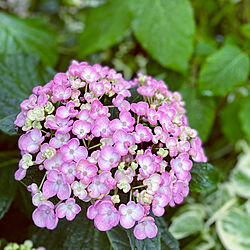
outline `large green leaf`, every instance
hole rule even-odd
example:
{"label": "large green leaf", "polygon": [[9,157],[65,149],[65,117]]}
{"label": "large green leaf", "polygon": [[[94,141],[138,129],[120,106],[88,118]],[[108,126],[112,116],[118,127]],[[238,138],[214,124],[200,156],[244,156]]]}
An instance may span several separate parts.
{"label": "large green leaf", "polygon": [[111,246],[116,250],[131,249],[129,239],[127,235],[126,230],[120,226],[118,226],[106,232],[110,242]]}
{"label": "large green leaf", "polygon": [[250,96],[247,97],[247,98],[242,104],[240,112],[240,119],[242,126],[242,128],[245,133],[246,134],[249,141],[250,143],[250,114],[249,116],[250,108]]}
{"label": "large green leaf", "polygon": [[19,158],[19,153],[16,151],[3,151],[1,152],[0,153],[0,168],[14,166],[18,164],[16,163],[18,163],[20,159]]}
{"label": "large green leaf", "polygon": [[17,17],[7,14],[3,12],[0,12],[0,54],[14,54],[18,52],[30,53],[39,56],[45,65],[54,66],[57,60],[57,54],[55,38],[54,32],[46,25],[39,20],[35,19],[21,19]]}
{"label": "large green leaf", "polygon": [[231,174],[231,178],[233,186],[233,188],[239,196],[246,198],[250,198],[250,150],[249,148],[244,150],[246,150],[246,152],[241,154],[237,163],[236,167],[232,170]]}
{"label": "large green leaf", "polygon": [[185,107],[187,111],[188,120],[191,127],[197,130],[199,134],[199,136],[202,140],[204,142],[207,140],[214,122],[216,107],[215,101],[212,98],[208,97],[200,97],[197,92],[195,88],[186,84],[181,87],[180,91],[186,104]]}
{"label": "large green leaf", "polygon": [[[233,101],[235,102],[227,103],[226,105],[221,112],[220,115],[221,124],[222,130],[224,134],[230,142],[235,143],[242,138],[243,138],[244,134],[241,128],[241,123],[240,119],[239,114],[241,107],[241,99],[237,100]],[[244,120],[243,122],[248,119],[248,116],[244,116]]]}
{"label": "large green leaf", "polygon": [[[14,179],[14,172],[15,168],[12,166],[14,166],[14,162],[6,158],[6,160],[1,159],[0,168],[0,219],[1,219],[8,210],[15,196],[17,182]],[[1,168],[2,164],[6,166]]]}
{"label": "large green leaf", "polygon": [[134,15],[132,26],[135,35],[142,46],[150,55],[162,65],[178,71],[183,71],[187,69],[189,59],[193,50],[193,46],[192,44],[195,27],[192,8],[188,0],[156,0],[152,2],[152,0],[138,0],[136,1],[131,1],[131,4]]}
{"label": "large green leaf", "polygon": [[[204,226],[204,220],[203,222],[206,212],[205,214],[205,209],[202,205],[198,204],[195,204],[191,205],[187,205],[181,209],[179,209],[184,211],[178,211],[177,215],[172,218],[172,223],[170,227],[169,226],[169,230],[173,235],[176,239],[181,239],[191,235],[194,234],[201,232]],[[199,214],[199,216],[196,215]]]}
{"label": "large green leaf", "polygon": [[91,9],[87,16],[87,20],[85,24],[85,28],[83,32],[80,37],[80,54],[84,56],[100,50],[108,48],[113,45],[121,41],[125,36],[128,29],[130,25],[131,18],[128,3],[128,1],[120,0],[109,0],[107,3],[96,8]]}
{"label": "large green leaf", "polygon": [[160,233],[161,247],[162,250],[179,250],[179,244],[178,242],[170,232],[169,233],[168,227],[165,221],[162,217],[158,217],[154,219],[156,219],[156,223],[158,227]]}
{"label": "large green leaf", "polygon": [[238,208],[233,208],[218,218],[217,222],[216,223],[216,229],[220,239],[222,242],[225,248],[229,250],[246,250],[250,249],[250,217],[245,212]]}
{"label": "large green leaf", "polygon": [[199,76],[199,85],[201,93],[205,95],[219,95],[223,96],[236,88],[239,85],[247,79],[249,72],[249,60],[248,56],[243,53],[238,47],[234,46],[228,45],[216,52],[207,57],[206,61],[202,67]]}
{"label": "large green leaf", "polygon": [[93,226],[93,222],[86,217],[86,213],[85,209],[72,221],[68,221],[65,219],[61,220],[55,230],[39,229],[37,233],[33,235],[33,240],[35,245],[39,245],[44,246],[48,249],[57,249],[72,250],[70,249],[79,250],[110,250],[110,245],[105,232],[100,232]]}
{"label": "large green leaf", "polygon": [[191,177],[190,186],[190,190],[198,192],[207,192],[215,189],[216,188],[218,183],[219,183],[220,177],[219,173],[211,164],[207,163],[201,163],[193,162],[193,166],[191,170],[190,169]]}
{"label": "large green leaf", "polygon": [[20,110],[19,106],[21,102],[25,99],[31,94],[33,87],[45,84],[51,77],[52,72],[48,69],[44,69],[37,58],[35,56],[19,54],[14,55],[4,55],[0,56],[0,89],[1,87],[0,95],[0,129],[5,132],[11,134],[16,134],[16,129],[13,123],[17,114]]}

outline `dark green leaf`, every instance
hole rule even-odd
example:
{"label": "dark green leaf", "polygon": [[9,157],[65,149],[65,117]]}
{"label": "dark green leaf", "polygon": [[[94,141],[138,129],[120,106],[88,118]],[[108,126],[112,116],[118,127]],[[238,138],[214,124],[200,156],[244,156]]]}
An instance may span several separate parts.
{"label": "dark green leaf", "polygon": [[229,45],[224,47],[218,51],[210,55],[206,60],[205,64],[203,65],[199,75],[199,85],[201,93],[205,95],[219,95],[223,96],[236,88],[239,85],[247,79],[249,72],[249,60],[248,56],[243,53],[238,47]]}
{"label": "dark green leaf", "polygon": [[242,104],[241,110],[239,111],[240,113],[240,119],[242,126],[243,131],[244,131],[247,136],[247,137],[250,142],[250,96],[248,96],[248,97]]}
{"label": "dark green leaf", "polygon": [[19,155],[17,151],[4,151],[0,152],[0,168],[4,167],[17,166],[19,161]]}
{"label": "dark green leaf", "polygon": [[[14,172],[15,168],[12,166],[14,165],[12,161],[10,160],[8,165],[7,163],[7,157],[6,160],[4,163],[7,166],[0,168],[0,220],[8,210],[14,198],[16,190],[16,185],[17,183],[14,178]],[[3,164],[3,161],[1,161],[0,165]]]}
{"label": "dark green leaf", "polygon": [[104,4],[99,7],[91,9],[88,15],[86,23],[84,32],[80,35],[80,55],[87,55],[103,49],[109,48],[111,46],[121,41],[125,36],[128,29],[130,25],[131,18],[128,3],[128,1],[118,0],[111,0]]}
{"label": "dark green leaf", "polygon": [[72,222],[65,219],[61,220],[55,230],[39,229],[37,233],[33,235],[33,240],[36,246],[40,246],[38,245],[44,246],[48,249],[57,249],[72,250],[70,249],[79,250],[110,250],[110,245],[105,232],[100,232],[93,226],[93,222],[86,217],[86,211],[81,211]]}
{"label": "dark green leaf", "polygon": [[190,190],[198,192],[207,192],[215,189],[216,188],[218,183],[219,183],[220,177],[219,173],[211,164],[207,163],[201,163],[193,162],[193,166],[191,170],[190,169],[191,177],[190,186]]}
{"label": "dark green leaf", "polygon": [[230,142],[235,143],[242,138],[243,138],[244,134],[241,128],[241,123],[239,115],[240,110],[241,106],[241,100],[235,100],[235,101],[231,103],[227,103],[223,110],[221,111],[220,116],[222,130],[224,134]]}
{"label": "dark green leaf", "polygon": [[214,100],[212,98],[208,97],[200,97],[197,92],[195,88],[186,84],[181,87],[180,91],[186,104],[185,106],[187,113],[187,115],[190,126],[198,131],[199,135],[203,142],[205,142],[208,138],[214,122],[216,105]]}
{"label": "dark green leaf", "polygon": [[160,237],[161,243],[161,249],[168,250],[180,250],[178,242],[169,231],[168,228],[168,227],[165,221],[162,217],[158,217],[160,218],[156,218],[156,223],[158,227],[159,231],[161,235]]}
{"label": "dark green leaf", "polygon": [[187,69],[188,65],[188,61],[192,53],[193,49],[192,43],[195,27],[192,8],[188,0],[156,0],[152,2],[151,0],[138,0],[136,1],[131,1],[134,17],[132,25],[133,30],[136,37],[145,50],[156,60],[162,65],[170,68],[176,71],[183,71]]}
{"label": "dark green leaf", "polygon": [[57,60],[57,55],[55,37],[54,32],[46,25],[39,20],[35,19],[21,19],[17,17],[0,12],[0,54],[14,54],[18,52],[22,52],[36,55],[40,57],[42,61],[45,65],[54,66]]}
{"label": "dark green leaf", "polygon": [[51,77],[51,69],[44,69],[37,58],[30,55],[17,54],[15,55],[10,55],[0,56],[0,89],[1,87],[0,96],[0,129],[5,132],[11,134],[15,134],[17,130],[16,129],[13,123],[17,114],[20,110],[19,106],[22,101],[27,98],[31,93],[34,86],[46,84]]}
{"label": "dark green leaf", "polygon": [[129,239],[127,235],[126,230],[120,226],[118,226],[106,232],[109,239],[110,243],[115,250],[131,249],[130,248],[130,244]]}
{"label": "dark green leaf", "polygon": [[138,93],[137,91],[137,87],[132,88],[131,89],[130,88],[131,96],[126,98],[126,100],[130,103],[136,103],[142,101],[143,101],[143,96]]}

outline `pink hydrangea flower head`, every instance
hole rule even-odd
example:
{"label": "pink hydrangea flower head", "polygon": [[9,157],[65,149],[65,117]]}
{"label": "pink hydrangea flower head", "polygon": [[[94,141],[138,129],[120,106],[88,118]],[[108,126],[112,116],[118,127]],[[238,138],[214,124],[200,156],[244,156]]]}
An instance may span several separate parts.
{"label": "pink hydrangea flower head", "polygon": [[[189,127],[181,95],[177,92],[171,92],[163,81],[159,81],[151,77],[140,73],[136,79],[128,81],[123,78],[122,74],[113,69],[96,64],[92,66],[85,62],[78,62],[73,60],[66,73],[61,72],[56,74],[53,79],[44,85],[35,87],[32,94],[20,104],[21,110],[14,123],[22,133],[18,142],[22,157],[15,173],[15,179],[29,181],[27,177],[31,168],[44,174],[39,183],[29,183],[29,190],[32,196],[32,202],[36,207],[33,213],[33,219],[36,226],[54,229],[58,223],[58,219],[66,217],[67,220],[73,220],[81,210],[79,204],[92,202],[87,211],[87,217],[94,221],[94,225],[101,231],[109,230],[119,224],[126,229],[133,228],[136,239],[154,238],[158,231],[153,218],[148,215],[163,216],[166,206],[172,207],[182,202],[189,192],[190,172],[194,161],[201,162],[207,161],[200,139],[196,130]],[[60,199],[55,207],[51,201]],[[137,90],[138,96],[134,99],[134,95]],[[140,100],[132,104],[131,100]]]}

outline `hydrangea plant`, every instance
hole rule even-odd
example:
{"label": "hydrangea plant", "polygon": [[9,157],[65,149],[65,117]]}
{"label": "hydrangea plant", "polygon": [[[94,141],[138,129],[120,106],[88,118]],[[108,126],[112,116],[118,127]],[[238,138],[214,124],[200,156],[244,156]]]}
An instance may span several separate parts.
{"label": "hydrangea plant", "polygon": [[87,216],[100,231],[107,231],[119,224],[126,229],[132,228],[136,239],[154,238],[157,234],[158,230],[153,216],[162,216],[167,205],[172,207],[182,202],[189,192],[190,172],[194,161],[199,162],[207,162],[197,131],[189,127],[181,95],[177,92],[170,92],[165,83],[142,74],[130,81],[125,80],[122,75],[114,70],[97,64],[92,66],[85,62],[73,61],[66,73],[57,73],[52,80],[45,85],[34,87],[32,95],[21,103],[21,111],[14,122],[23,132],[18,142],[22,157],[15,175],[16,180],[23,180],[29,168],[35,168],[44,173],[44,177],[40,183],[33,183],[27,187],[32,196],[32,201],[36,208],[32,215],[35,225],[42,228],[55,229],[61,217],[71,221],[81,212],[82,201],[88,204]]}

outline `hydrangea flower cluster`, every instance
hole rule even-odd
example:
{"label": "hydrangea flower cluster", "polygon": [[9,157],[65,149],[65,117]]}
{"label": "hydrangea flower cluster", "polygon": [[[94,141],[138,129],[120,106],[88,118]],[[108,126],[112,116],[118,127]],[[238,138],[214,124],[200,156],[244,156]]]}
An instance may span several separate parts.
{"label": "hydrangea flower cluster", "polygon": [[[112,69],[98,65],[91,66],[84,62],[73,61],[66,73],[57,73],[53,79],[44,86],[35,87],[31,96],[21,103],[21,111],[14,123],[25,133],[20,136],[18,144],[22,155],[15,178],[21,181],[25,176],[29,168],[35,168],[45,174],[38,188],[38,183],[33,183],[27,187],[32,196],[32,201],[36,208],[33,213],[34,223],[39,227],[54,229],[57,225],[60,217],[72,221],[81,210],[80,203],[85,202],[90,204],[87,211],[87,217],[94,221],[94,225],[101,231],[107,231],[119,224],[126,229],[134,227],[134,234],[137,239],[154,238],[158,230],[153,216],[162,216],[167,205],[172,207],[182,202],[189,192],[190,170],[194,161],[203,162],[207,160],[196,130],[190,128],[185,114],[184,103],[181,96],[178,92],[170,92],[163,81],[158,81],[149,76],[138,74],[138,78],[127,82],[121,74]],[[137,102],[131,102],[133,92],[137,92]]]}

